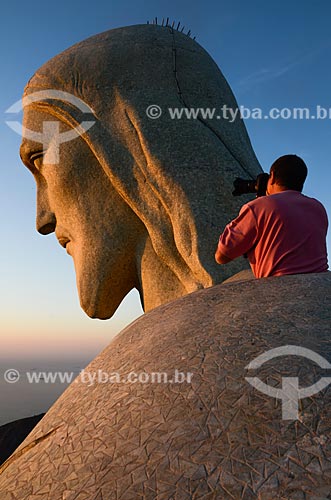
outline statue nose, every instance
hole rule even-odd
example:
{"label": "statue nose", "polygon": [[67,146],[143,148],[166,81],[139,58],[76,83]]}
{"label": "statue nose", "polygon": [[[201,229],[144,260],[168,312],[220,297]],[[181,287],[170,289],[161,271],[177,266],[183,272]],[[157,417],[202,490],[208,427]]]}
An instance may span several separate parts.
{"label": "statue nose", "polygon": [[55,215],[51,212],[45,211],[43,211],[37,214],[36,227],[38,232],[43,235],[46,235],[54,232],[56,227],[56,220]]}
{"label": "statue nose", "polygon": [[43,235],[49,234],[55,231],[56,225],[56,218],[54,212],[51,210],[46,186],[42,184],[37,184],[37,207],[36,228],[39,233]]}

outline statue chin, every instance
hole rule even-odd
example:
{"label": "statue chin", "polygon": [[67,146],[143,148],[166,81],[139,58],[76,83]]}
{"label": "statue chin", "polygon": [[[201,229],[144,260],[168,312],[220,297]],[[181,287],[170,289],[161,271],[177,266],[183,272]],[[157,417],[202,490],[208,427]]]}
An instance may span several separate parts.
{"label": "statue chin", "polygon": [[118,295],[114,296],[109,287],[103,281],[99,281],[97,276],[95,275],[91,278],[89,278],[88,274],[83,273],[83,276],[77,275],[76,279],[79,299],[81,307],[90,318],[101,319],[110,319],[115,312],[123,298],[119,299]]}
{"label": "statue chin", "polygon": [[87,304],[80,297],[80,303],[81,307],[86,314],[92,319],[96,319],[105,320],[110,319],[116,310],[116,309],[110,311],[108,310],[104,310],[100,308],[100,304],[95,305]]}
{"label": "statue chin", "polygon": [[76,284],[81,308],[91,318],[96,318],[102,320],[111,318],[125,297],[136,284],[136,274],[135,270],[134,259],[130,259],[125,252],[109,252],[108,249],[111,248],[111,244],[107,239],[95,236],[93,242],[94,246],[90,245],[88,240],[80,240],[70,248],[74,264],[76,276]]}
{"label": "statue chin", "polygon": [[111,293],[110,288],[107,284],[107,280],[103,277],[99,277],[98,273],[92,272],[93,268],[86,263],[83,265],[77,265],[74,259],[75,264],[76,278],[76,282],[80,304],[80,305],[83,310],[90,318],[103,319],[109,319],[114,313],[119,305],[120,301],[116,300],[114,302],[114,294]]}
{"label": "statue chin", "polygon": [[78,285],[79,298],[81,307],[84,311],[90,318],[95,319],[105,320],[111,318],[116,311],[120,303],[121,302],[116,302],[116,304],[112,304],[112,302],[107,296],[107,300],[99,294],[91,294],[87,293],[91,290],[84,292],[85,291],[80,291],[80,287]]}

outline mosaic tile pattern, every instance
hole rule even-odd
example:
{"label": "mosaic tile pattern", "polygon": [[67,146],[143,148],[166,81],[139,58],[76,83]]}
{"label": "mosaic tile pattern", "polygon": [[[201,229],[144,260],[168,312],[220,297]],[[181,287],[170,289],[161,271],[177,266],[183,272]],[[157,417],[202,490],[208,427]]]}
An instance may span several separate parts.
{"label": "mosaic tile pattern", "polygon": [[[281,420],[281,402],[261,393],[247,383],[247,364],[258,355],[272,348],[290,344],[309,348],[331,361],[330,320],[330,273],[290,276],[224,284],[199,291],[153,310],[122,331],[100,355],[85,369],[91,373],[100,370],[110,373],[119,372],[122,376],[130,372],[165,372],[172,377],[175,370],[193,373],[191,383],[98,383],[90,386],[79,379],[69,387],[0,470],[0,500],[145,500],[226,499],[294,500],[331,498],[331,454],[330,433],[331,391],[329,387],[315,395],[299,401],[299,420]],[[295,356],[279,358],[267,363],[256,372],[256,376],[270,385],[280,385],[282,376],[298,376],[302,387],[310,385],[326,373],[309,360]]]}

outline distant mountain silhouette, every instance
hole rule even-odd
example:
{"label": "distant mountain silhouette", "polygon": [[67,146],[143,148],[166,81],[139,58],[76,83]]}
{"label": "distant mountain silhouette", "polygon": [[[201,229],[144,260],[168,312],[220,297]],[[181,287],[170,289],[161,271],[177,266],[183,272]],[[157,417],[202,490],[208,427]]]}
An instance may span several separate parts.
{"label": "distant mountain silhouette", "polygon": [[4,425],[0,426],[0,466],[10,456],[23,441],[35,426],[42,418],[46,414],[44,413],[40,414],[10,422]]}

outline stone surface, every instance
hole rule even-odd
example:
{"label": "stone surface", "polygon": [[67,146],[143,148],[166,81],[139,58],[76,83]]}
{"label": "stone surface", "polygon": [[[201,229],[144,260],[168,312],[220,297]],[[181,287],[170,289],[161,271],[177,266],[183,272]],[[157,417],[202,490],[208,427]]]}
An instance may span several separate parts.
{"label": "stone surface", "polygon": [[164,372],[172,379],[175,370],[193,373],[191,382],[175,383],[115,383],[102,382],[89,385],[79,378],[64,393],[9,460],[0,469],[0,500],[135,500],[236,499],[286,500],[331,498],[331,452],[330,429],[331,395],[330,386],[318,393],[300,401],[298,420],[282,420],[282,402],[258,391],[245,380],[245,376],[256,376],[269,385],[279,387],[284,376],[299,377],[300,387],[305,387],[320,379],[321,371],[314,362],[298,356],[282,356],[266,363],[257,370],[246,370],[248,363],[269,349],[290,345],[308,348],[331,361],[330,325],[331,321],[331,273],[323,273],[247,280],[219,285],[193,293],[151,311],[124,329],[86,369],[86,373],[118,374]]}
{"label": "stone surface", "polygon": [[[250,197],[232,197],[232,182],[236,176],[255,178],[261,171],[242,120],[237,117],[233,122],[222,117],[222,107],[237,109],[235,97],[220,70],[205,50],[195,41],[171,28],[154,25],[137,25],[108,31],[81,42],[46,63],[30,80],[25,90],[25,98],[34,97],[36,92],[49,90],[68,93],[90,107],[94,114],[87,116],[62,95],[26,104],[23,123],[30,130],[43,133],[45,122],[58,120],[61,133],[89,118],[96,122],[83,136],[59,145],[59,164],[53,165],[49,160],[52,142],[44,152],[44,161],[35,154],[42,146],[30,138],[22,140],[22,158],[35,174],[38,189],[37,228],[43,235],[54,231],[63,245],[70,240],[66,247],[74,261],[81,305],[89,316],[105,319],[112,315],[126,294],[135,286],[139,291],[145,311],[196,290],[217,284],[249,265],[243,258],[224,266],[217,266],[214,256],[219,236],[227,223],[238,214],[240,207]],[[215,118],[172,119],[168,111],[170,107],[216,108]],[[147,118],[146,109],[152,105],[158,105],[163,112],[159,119]]]}
{"label": "stone surface", "polygon": [[231,283],[235,282],[251,280],[251,279],[255,279],[255,277],[250,269],[246,269],[248,270],[239,271],[241,272],[237,273],[226,280],[223,281],[223,284],[227,283]]}

